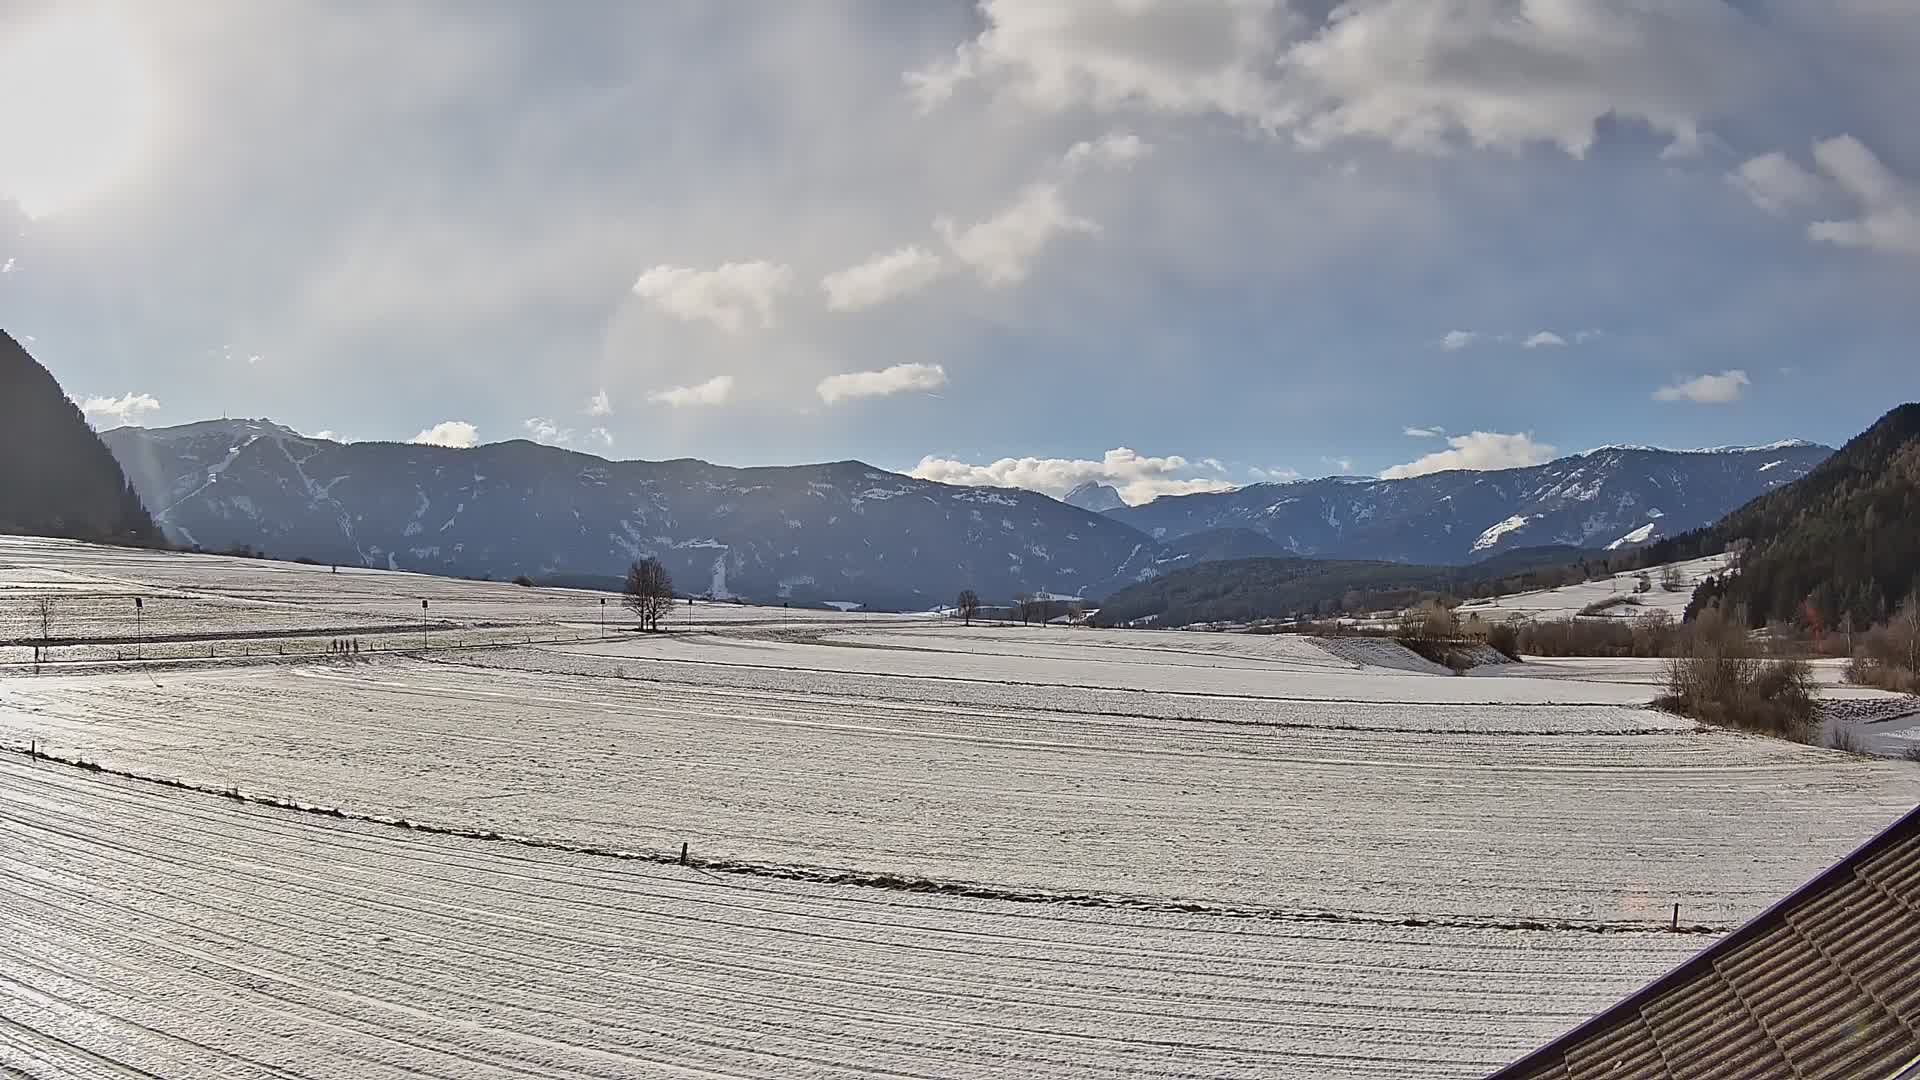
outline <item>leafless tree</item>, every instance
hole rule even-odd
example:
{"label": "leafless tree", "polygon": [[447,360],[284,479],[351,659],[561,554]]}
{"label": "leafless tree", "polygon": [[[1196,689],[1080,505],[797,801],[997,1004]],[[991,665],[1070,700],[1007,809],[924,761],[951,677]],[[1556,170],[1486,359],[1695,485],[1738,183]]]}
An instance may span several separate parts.
{"label": "leafless tree", "polygon": [[627,574],[623,591],[623,604],[637,616],[643,629],[658,630],[661,618],[670,610],[673,600],[673,589],[670,574],[657,558],[649,557],[632,563]]}
{"label": "leafless tree", "polygon": [[44,644],[50,638],[50,631],[53,602],[51,597],[42,597],[37,599],[35,609],[40,625],[40,636]]}
{"label": "leafless tree", "polygon": [[1661,573],[1660,582],[1664,591],[1671,592],[1678,592],[1684,587],[1684,579],[1681,571],[1677,564],[1666,564]]}
{"label": "leafless tree", "polygon": [[958,595],[955,606],[956,613],[962,617],[965,625],[970,626],[971,619],[978,612],[980,605],[979,597],[973,589],[964,589]]}
{"label": "leafless tree", "polygon": [[1029,594],[1023,592],[1014,594],[1010,614],[1017,614],[1024,626],[1030,613],[1031,598]]}
{"label": "leafless tree", "polygon": [[1916,587],[1889,621],[1888,626],[1897,654],[1904,657],[1904,666],[1911,675],[1920,676],[1920,587]]}

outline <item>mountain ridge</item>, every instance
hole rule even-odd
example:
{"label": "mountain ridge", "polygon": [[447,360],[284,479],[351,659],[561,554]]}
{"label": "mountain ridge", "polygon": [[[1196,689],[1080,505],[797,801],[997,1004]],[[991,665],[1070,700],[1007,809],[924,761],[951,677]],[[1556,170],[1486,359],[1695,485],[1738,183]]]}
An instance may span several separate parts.
{"label": "mountain ridge", "polygon": [[[653,554],[665,560],[683,591],[809,603],[858,601],[878,606],[921,607],[947,603],[963,587],[993,599],[1037,590],[1094,598],[1184,567],[1221,559],[1302,556],[1431,564],[1464,564],[1518,549],[1565,542],[1564,519],[1586,512],[1572,547],[1633,546],[1656,537],[1670,506],[1681,525],[1801,474],[1825,450],[1807,447],[1679,459],[1663,452],[1614,450],[1519,470],[1444,473],[1393,481],[1348,477],[1256,485],[1230,492],[1175,496],[1097,513],[1024,489],[945,485],[852,460],[801,465],[722,466],[691,458],[615,461],[583,451],[517,439],[466,448],[317,439],[268,420],[223,419],[159,428],[123,427],[102,436],[173,540],[219,551],[240,545],[285,555],[464,576],[532,576],[547,581],[611,585],[631,559]],[[1156,525],[1154,516],[1209,505],[1231,511],[1237,499],[1242,511],[1192,515],[1172,528]],[[1663,501],[1677,475],[1697,488],[1684,503]],[[1668,475],[1676,461],[1711,464]],[[1647,484],[1664,493],[1659,506],[1642,490]]]}
{"label": "mountain ridge", "polygon": [[1605,447],[1532,466],[1502,470],[1448,470],[1407,478],[1334,477],[1261,483],[1229,491],[1171,495],[1106,513],[1163,542],[1193,532],[1225,527],[1249,528],[1270,537],[1289,555],[1434,564],[1472,562],[1503,550],[1557,544],[1579,547],[1629,547],[1704,526],[1749,499],[1800,477],[1831,453],[1831,449],[1798,439],[1759,446],[1695,451]]}

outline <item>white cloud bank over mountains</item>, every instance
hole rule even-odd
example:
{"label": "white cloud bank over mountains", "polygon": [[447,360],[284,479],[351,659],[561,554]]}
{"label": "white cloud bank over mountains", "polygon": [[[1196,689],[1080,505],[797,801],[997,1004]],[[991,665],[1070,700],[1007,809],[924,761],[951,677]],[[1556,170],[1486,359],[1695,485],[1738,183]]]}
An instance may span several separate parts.
{"label": "white cloud bank over mountains", "polygon": [[431,445],[455,448],[471,448],[479,443],[478,429],[474,424],[461,420],[446,420],[423,430],[407,441],[414,444]]}
{"label": "white cloud bank over mountains", "polygon": [[[1378,474],[1381,479],[1403,479],[1449,470],[1496,470],[1542,464],[1554,458],[1557,448],[1550,444],[1536,441],[1530,433],[1513,434],[1479,431],[1445,437],[1449,448],[1422,456],[1414,461],[1385,469]],[[1439,435],[1437,431],[1429,432],[1408,428],[1407,435]]]}
{"label": "white cloud bank over mountains", "polygon": [[98,427],[105,425],[116,426],[135,425],[142,414],[160,409],[162,404],[150,394],[129,392],[119,397],[90,396],[76,403],[82,413]]}
{"label": "white cloud bank over mountains", "polygon": [[1129,448],[1123,447],[1108,450],[1100,460],[1057,458],[1004,458],[982,465],[928,455],[909,474],[917,478],[967,486],[1016,487],[1041,492],[1057,498],[1089,479],[1114,486],[1129,504],[1140,504],[1160,495],[1231,490],[1236,486],[1220,478],[1192,475],[1202,464],[1178,455],[1160,457],[1144,456]]}

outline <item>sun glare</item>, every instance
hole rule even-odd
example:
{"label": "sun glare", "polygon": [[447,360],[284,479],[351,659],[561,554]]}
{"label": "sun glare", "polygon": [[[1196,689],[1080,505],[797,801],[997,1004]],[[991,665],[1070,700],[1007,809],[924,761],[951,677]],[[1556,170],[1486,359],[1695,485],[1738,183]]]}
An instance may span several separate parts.
{"label": "sun glare", "polygon": [[14,199],[28,216],[40,219],[94,199],[127,175],[144,150],[151,128],[152,102],[142,56],[122,20],[103,8],[77,5],[57,9],[18,32],[0,39],[0,199]]}

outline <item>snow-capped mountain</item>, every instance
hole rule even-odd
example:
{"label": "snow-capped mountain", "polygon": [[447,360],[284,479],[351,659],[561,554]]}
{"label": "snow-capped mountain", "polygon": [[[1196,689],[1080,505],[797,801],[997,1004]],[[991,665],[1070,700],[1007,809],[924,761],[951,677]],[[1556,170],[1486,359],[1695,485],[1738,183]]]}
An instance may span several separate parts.
{"label": "snow-capped mountain", "polygon": [[1025,490],[945,486],[854,463],[735,469],[692,460],[616,462],[522,440],[462,450],[406,443],[332,443],[265,421],[224,419],[162,429],[119,428],[102,436],[171,539],[217,551],[243,543],[281,557],[503,579],[523,573],[543,581],[613,583],[636,557],[657,556],[667,565],[680,591],[798,602],[857,602],[894,608],[948,603],[964,587],[994,598],[1028,590],[1093,595],[1200,558],[1179,546],[1153,543],[1124,523]]}
{"label": "snow-capped mountain", "polygon": [[1085,481],[1068,491],[1061,500],[1069,505],[1097,513],[1123,508],[1126,504],[1115,487],[1094,481]]}
{"label": "snow-capped mountain", "polygon": [[1472,561],[1513,548],[1558,544],[1599,547],[1635,545],[1710,522],[1755,495],[1800,477],[1830,451],[1806,443],[1688,453],[1612,446],[1525,470],[1444,473],[1393,481],[1340,478],[1252,486],[1231,492],[1174,496],[1098,514],[1025,490],[942,485],[853,462],[735,469],[692,460],[617,462],[522,440],[463,449],[396,443],[335,443],[260,420],[220,420],[159,429],[119,428],[101,436],[161,526],[175,541],[223,551],[241,543],[279,556],[458,575],[610,584],[638,557],[659,556],[683,592],[812,603],[853,602],[893,608],[942,604],[967,587],[990,599],[1041,591],[1090,597],[1214,558],[1293,554],[1431,563]]}
{"label": "snow-capped mountain", "polygon": [[1611,445],[1534,467],[1495,471],[1452,471],[1399,480],[1336,478],[1253,485],[1230,492],[1164,496],[1142,505],[1107,511],[1163,542],[1204,530],[1239,527],[1265,534],[1287,553],[1327,557],[1385,559],[1421,563],[1467,563],[1513,548],[1553,545],[1618,549],[1707,525],[1756,496],[1799,478],[1832,453],[1831,448],[1797,440],[1752,447],[1729,447],[1687,451]]}

